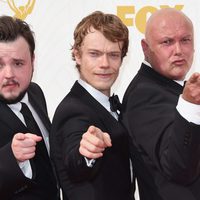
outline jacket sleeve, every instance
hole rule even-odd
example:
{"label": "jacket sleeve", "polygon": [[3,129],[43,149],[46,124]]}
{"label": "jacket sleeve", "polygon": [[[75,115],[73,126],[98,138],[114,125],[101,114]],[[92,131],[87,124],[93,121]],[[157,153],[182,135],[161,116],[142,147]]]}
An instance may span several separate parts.
{"label": "jacket sleeve", "polygon": [[[51,156],[52,156],[54,162],[58,170],[59,166],[59,160],[63,160],[62,161],[63,168],[69,177],[73,181],[80,181],[87,180],[91,178],[95,175],[98,170],[98,167],[101,159],[97,159],[93,167],[89,167],[87,166],[85,158],[79,153],[79,149],[80,143],[82,136],[87,130],[90,125],[94,125],[97,123],[94,121],[95,117],[95,113],[93,114],[83,106],[78,105],[74,104],[65,104],[59,107],[56,111],[53,119],[52,128],[50,135]],[[57,156],[58,152],[62,153],[60,157]],[[88,116],[84,116],[86,112]],[[60,174],[60,172],[57,173]]]}
{"label": "jacket sleeve", "polygon": [[127,101],[124,105],[123,114],[122,118],[124,123],[136,144],[138,149],[147,165],[156,167],[163,175],[169,179],[184,185],[188,184],[195,180],[200,174],[200,134],[200,126],[188,122],[180,115],[176,109],[178,98],[171,98],[166,92],[159,88],[152,87],[148,85],[148,86],[139,88],[139,87],[130,92]]}
{"label": "jacket sleeve", "polygon": [[8,144],[0,148],[0,192],[0,196],[2,199],[6,199],[13,195],[14,194],[16,194],[24,190],[28,187],[29,180],[25,177],[23,173],[19,167],[17,162],[12,152],[11,145],[11,143],[8,143]]}

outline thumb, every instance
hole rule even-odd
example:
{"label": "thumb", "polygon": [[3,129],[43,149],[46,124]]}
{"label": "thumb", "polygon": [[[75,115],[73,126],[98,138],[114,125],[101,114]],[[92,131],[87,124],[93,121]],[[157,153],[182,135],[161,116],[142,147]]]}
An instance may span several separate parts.
{"label": "thumb", "polygon": [[14,135],[14,138],[17,140],[24,140],[26,138],[25,134],[21,133],[18,133]]}
{"label": "thumb", "polygon": [[93,135],[99,138],[102,138],[102,136],[101,136],[103,132],[98,128],[92,125],[88,128],[88,132]]}
{"label": "thumb", "polygon": [[96,127],[92,125],[88,128],[88,132],[91,132],[89,133],[95,135],[96,129]]}

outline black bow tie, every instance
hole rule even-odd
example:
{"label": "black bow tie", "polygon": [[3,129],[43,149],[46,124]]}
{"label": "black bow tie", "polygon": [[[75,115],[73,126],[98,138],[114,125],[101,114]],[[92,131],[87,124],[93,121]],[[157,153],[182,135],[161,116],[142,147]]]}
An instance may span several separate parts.
{"label": "black bow tie", "polygon": [[114,95],[114,93],[110,98],[109,96],[110,108],[112,112],[116,112],[121,110],[121,103],[120,103],[118,95]]}

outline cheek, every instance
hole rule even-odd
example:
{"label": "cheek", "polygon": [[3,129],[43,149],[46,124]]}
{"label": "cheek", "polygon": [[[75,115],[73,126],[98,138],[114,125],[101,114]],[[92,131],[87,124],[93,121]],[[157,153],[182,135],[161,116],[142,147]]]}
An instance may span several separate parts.
{"label": "cheek", "polygon": [[122,61],[121,60],[119,61],[114,62],[111,66],[114,66],[112,68],[114,72],[119,73],[120,69],[122,66]]}
{"label": "cheek", "polygon": [[92,70],[91,69],[87,67],[81,66],[80,73],[80,77],[85,80],[88,81],[93,79]]}
{"label": "cheek", "polygon": [[27,76],[25,77],[27,78],[20,78],[22,79],[18,81],[20,82],[20,87],[24,89],[25,88],[30,84],[31,78]]}
{"label": "cheek", "polygon": [[0,88],[2,88],[3,83],[4,79],[1,75],[0,73]]}
{"label": "cheek", "polygon": [[116,78],[119,74],[120,68],[118,68],[120,67],[116,68],[114,72],[114,75]]}
{"label": "cheek", "polygon": [[20,73],[19,81],[25,88],[28,84],[29,85],[30,82],[32,78],[33,73],[33,69],[32,68],[30,69],[24,70],[22,71],[24,72]]}
{"label": "cheek", "polygon": [[194,54],[194,50],[191,54],[191,52],[187,52],[189,53],[187,54],[190,61],[191,63],[193,60]]}
{"label": "cheek", "polygon": [[155,70],[161,73],[165,72],[163,73],[165,73],[169,71],[170,71],[171,66],[169,60],[161,57],[157,57],[156,59],[155,57],[152,63]]}
{"label": "cheek", "polygon": [[164,65],[165,66],[169,64],[170,62],[171,55],[170,52],[164,52],[160,51],[162,52],[157,52],[155,59],[155,61],[156,59],[159,64],[160,65]]}
{"label": "cheek", "polygon": [[115,82],[115,81],[117,78],[120,72],[120,67],[117,67],[113,69],[113,74],[111,79],[112,83]]}

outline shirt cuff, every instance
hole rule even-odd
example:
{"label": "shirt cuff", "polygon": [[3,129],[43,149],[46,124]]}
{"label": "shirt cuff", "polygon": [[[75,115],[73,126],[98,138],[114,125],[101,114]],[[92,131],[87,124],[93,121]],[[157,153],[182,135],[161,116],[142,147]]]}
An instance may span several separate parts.
{"label": "shirt cuff", "polygon": [[182,98],[182,95],[180,95],[179,98],[178,103],[176,107],[177,110],[183,118],[184,118],[189,122],[191,122],[195,124],[200,125],[200,105],[194,104],[187,101]]}
{"label": "shirt cuff", "polygon": [[22,162],[18,162],[18,164],[23,173],[27,178],[31,179],[32,177],[32,171],[30,163],[30,161],[28,160]]}
{"label": "shirt cuff", "polygon": [[91,166],[92,168],[95,163],[95,159],[89,159],[85,157],[84,158],[86,162],[86,165],[91,168]]}

